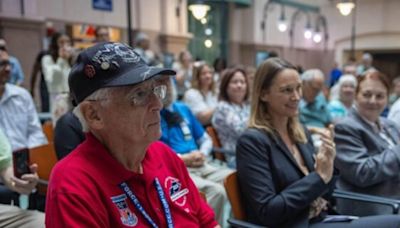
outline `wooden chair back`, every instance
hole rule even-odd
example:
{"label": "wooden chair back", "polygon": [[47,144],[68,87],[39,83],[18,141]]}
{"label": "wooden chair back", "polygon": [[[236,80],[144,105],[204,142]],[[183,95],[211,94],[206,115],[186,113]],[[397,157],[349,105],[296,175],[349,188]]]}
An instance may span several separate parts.
{"label": "wooden chair back", "polygon": [[[216,131],[214,127],[210,126],[209,125],[206,129],[206,131],[211,138],[213,143],[213,147],[216,148],[222,148],[222,144],[221,144]],[[222,152],[214,151],[214,154],[215,158],[221,161],[226,161],[225,156]]]}
{"label": "wooden chair back", "polygon": [[39,192],[40,193],[44,195],[47,193],[47,185],[50,175],[52,169],[58,160],[57,159],[53,142],[49,142],[49,144],[30,149],[30,161],[32,164],[35,163],[38,165],[38,172],[37,172],[40,180],[38,185],[37,188]]}
{"label": "wooden chair back", "polygon": [[42,125],[42,129],[48,141],[49,142],[53,142],[54,140],[54,130],[53,125],[51,120],[49,120],[45,122]]}
{"label": "wooden chair back", "polygon": [[229,200],[231,205],[234,218],[238,220],[242,220],[245,221],[246,217],[243,205],[241,198],[241,195],[238,183],[237,176],[237,172],[235,171],[227,176],[224,180],[224,186]]}

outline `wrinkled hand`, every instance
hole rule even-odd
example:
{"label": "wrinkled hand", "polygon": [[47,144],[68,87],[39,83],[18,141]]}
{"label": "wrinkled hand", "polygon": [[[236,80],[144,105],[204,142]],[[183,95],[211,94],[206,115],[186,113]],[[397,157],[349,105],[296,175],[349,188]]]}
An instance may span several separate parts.
{"label": "wrinkled hand", "polygon": [[333,125],[330,125],[328,129],[324,129],[326,130],[320,132],[321,138],[322,144],[315,158],[316,162],[315,165],[315,169],[316,171],[321,177],[325,183],[328,183],[331,179],[333,175],[334,164],[334,160],[336,155],[336,151],[335,144],[333,140],[334,136],[334,130]]}
{"label": "wrinkled hand", "polygon": [[187,154],[182,155],[181,157],[187,167],[193,167],[193,168],[202,166],[204,163],[206,158],[204,154],[201,152],[197,150],[195,150]]}
{"label": "wrinkled hand", "polygon": [[328,201],[327,201],[321,197],[318,197],[317,199],[312,202],[310,206],[309,217],[310,219],[316,217],[323,211],[329,210],[328,209]]}
{"label": "wrinkled hand", "polygon": [[22,175],[22,177],[18,178],[14,176],[11,177],[11,183],[13,190],[21,194],[30,194],[32,191],[36,186],[39,179],[38,175],[37,174],[37,168],[38,168],[37,164],[32,164],[30,167],[31,173]]}

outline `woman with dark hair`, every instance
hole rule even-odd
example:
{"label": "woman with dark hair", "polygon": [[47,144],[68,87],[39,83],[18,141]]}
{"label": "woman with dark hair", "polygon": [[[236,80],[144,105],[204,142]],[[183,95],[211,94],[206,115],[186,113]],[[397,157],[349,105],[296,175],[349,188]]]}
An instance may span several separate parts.
{"label": "woman with dark hair", "polygon": [[68,82],[68,77],[71,67],[71,63],[73,54],[73,50],[69,36],[65,34],[60,32],[53,33],[50,43],[49,50],[49,54],[44,56],[41,61],[44,78],[46,82],[47,87],[49,91],[50,99],[50,110],[53,119],[53,123],[55,123],[57,119],[67,111],[68,111],[68,107],[66,107],[68,103],[68,95],[69,91]]}
{"label": "woman with dark hair", "polygon": [[[385,118],[380,116],[388,102],[388,98],[390,90],[390,84],[385,75],[375,71],[366,74],[366,76],[358,77],[358,85],[356,89],[355,107],[350,111],[350,115],[337,123],[335,127],[336,132],[335,141],[337,148],[337,157],[335,164],[341,174],[337,184],[340,189],[386,197],[400,199],[400,132],[395,123]],[[390,208],[374,204],[368,204],[356,202],[350,202],[342,200],[338,200],[338,210],[343,213],[352,213],[356,215],[360,215],[385,214],[390,213]]]}
{"label": "woman with dark hair", "polygon": [[335,145],[333,141],[333,127],[320,132],[322,143],[316,155],[308,130],[299,123],[298,116],[298,107],[302,92],[302,86],[299,74],[293,65],[279,58],[270,58],[261,64],[256,72],[251,102],[251,110],[249,122],[249,127],[238,140],[237,149],[237,172],[240,189],[243,194],[243,201],[247,217],[250,222],[271,227],[378,227],[399,227],[400,221],[398,216],[383,216],[362,218],[347,222],[333,222],[328,224],[323,221],[329,212],[333,212],[328,201],[334,185],[333,175],[335,154]]}
{"label": "woman with dark hair", "polygon": [[212,125],[216,130],[223,148],[226,149],[225,157],[229,168],[236,168],[236,158],[235,149],[237,140],[242,132],[246,129],[250,111],[250,107],[248,102],[249,88],[246,74],[243,68],[229,68],[222,72],[222,78],[219,91],[219,101],[212,118]]}
{"label": "woman with dark hair", "polygon": [[193,67],[192,88],[186,91],[184,95],[184,101],[190,108],[193,113],[204,126],[211,124],[211,118],[218,102],[217,97],[217,93],[215,87],[215,83],[213,79],[213,70],[205,63],[203,62]]}

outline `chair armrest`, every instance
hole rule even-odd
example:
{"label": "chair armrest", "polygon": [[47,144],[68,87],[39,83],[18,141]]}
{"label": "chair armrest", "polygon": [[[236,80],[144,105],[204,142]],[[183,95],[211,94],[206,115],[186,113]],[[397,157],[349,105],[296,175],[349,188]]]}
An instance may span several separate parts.
{"label": "chair armrest", "polygon": [[218,147],[212,147],[212,151],[215,152],[223,153],[224,154],[228,153],[230,154],[234,153],[234,151],[226,149],[225,149]]}
{"label": "chair armrest", "polygon": [[398,214],[400,206],[400,200],[377,196],[365,194],[352,192],[336,189],[335,189],[333,193],[333,197],[338,198],[346,199],[371,203],[384,205],[392,207],[393,213],[394,214]]}
{"label": "chair armrest", "polygon": [[49,181],[48,183],[48,181],[43,179],[39,179],[38,182],[38,184],[48,186]]}
{"label": "chair armrest", "polygon": [[230,225],[235,228],[266,228],[265,226],[261,226],[250,223],[245,221],[239,220],[233,218],[229,218],[228,221],[229,225]]}

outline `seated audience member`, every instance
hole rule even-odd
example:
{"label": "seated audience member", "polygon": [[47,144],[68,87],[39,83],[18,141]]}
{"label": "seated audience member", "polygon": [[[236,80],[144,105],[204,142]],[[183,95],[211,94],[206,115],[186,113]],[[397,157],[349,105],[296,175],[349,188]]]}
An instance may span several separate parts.
{"label": "seated audience member", "polygon": [[396,102],[395,101],[389,111],[388,115],[388,119],[396,123],[399,128],[400,128],[400,100],[399,98]]}
{"label": "seated audience member", "polygon": [[82,126],[78,119],[72,111],[72,109],[66,113],[58,119],[54,131],[54,144],[58,160],[60,160],[66,156],[71,152],[81,143],[85,140],[85,136],[83,131]]}
{"label": "seated audience member", "polygon": [[329,87],[330,88],[332,88],[339,80],[342,75],[342,72],[337,62],[335,62],[333,68],[330,72]]}
{"label": "seated audience member", "polygon": [[[22,194],[30,194],[34,190],[36,186],[38,181],[38,177],[36,173],[37,169],[37,165],[33,164],[29,167],[32,173],[28,174],[24,174],[20,179],[14,176],[13,172],[12,159],[12,155],[11,146],[8,141],[8,140],[0,128],[0,178],[3,184],[9,189],[15,192]],[[13,227],[20,227],[24,228],[35,227],[44,227],[44,214],[37,211],[23,210],[15,206],[10,205],[0,204],[0,227],[10,228]]]}
{"label": "seated audience member", "polygon": [[135,38],[135,49],[134,49],[148,65],[155,66],[160,64],[155,53],[150,49],[150,40],[149,36],[146,33],[142,32],[138,32]]}
{"label": "seated audience member", "polygon": [[222,73],[227,67],[227,63],[225,58],[221,57],[218,57],[214,59],[213,66],[214,72],[213,79],[216,86],[218,89],[222,78]]}
{"label": "seated audience member", "polygon": [[46,227],[141,227],[172,227],[178,225],[184,227],[220,227],[215,220],[212,210],[201,197],[196,187],[193,183],[182,160],[167,145],[156,141],[161,137],[160,114],[169,76],[176,73],[171,70],[148,66],[132,48],[123,44],[110,42],[97,44],[81,52],[69,75],[69,84],[73,99],[78,105],[74,110],[82,125],[83,131],[87,132],[85,141],[68,156],[57,163],[52,172],[48,189],[46,205]]}
{"label": "seated audience member", "polygon": [[222,72],[222,79],[220,85],[219,102],[214,112],[212,119],[212,125],[216,130],[223,149],[226,149],[225,157],[229,168],[236,168],[236,156],[235,149],[237,140],[242,132],[246,129],[249,117],[250,111],[248,100],[249,92],[249,88],[246,75],[244,70],[240,68],[229,68]]}
{"label": "seated audience member", "polygon": [[400,96],[400,76],[399,76],[394,79],[393,78],[392,85],[391,89],[392,87],[391,93],[389,97],[389,105],[391,106],[397,101]]}
{"label": "seated audience member", "polygon": [[[350,115],[337,123],[335,127],[336,132],[335,141],[337,148],[337,157],[335,163],[340,172],[340,177],[337,184],[338,188],[351,191],[393,198],[400,199],[400,162],[400,132],[398,127],[391,121],[379,116],[388,102],[389,88],[389,84],[385,76],[378,72],[372,72],[363,77],[358,77],[358,85],[356,91],[355,107],[351,111]],[[362,215],[385,214],[390,213],[390,208],[380,205],[338,200],[338,208],[341,213],[351,213],[357,215]]]}
{"label": "seated audience member", "polygon": [[184,94],[191,86],[192,77],[193,65],[192,56],[190,52],[186,50],[179,53],[178,61],[173,64],[173,69],[177,72],[176,79],[176,87],[178,99],[180,100],[183,98]]}
{"label": "seated audience member", "polygon": [[[19,61],[16,57],[12,56],[9,56],[9,60],[11,68],[10,75],[9,80],[8,78],[8,83],[13,84],[20,86],[22,86],[22,84],[24,80],[24,74],[21,66]],[[5,40],[0,38],[0,50],[6,51],[7,52],[6,42]]]}
{"label": "seated audience member", "polygon": [[227,201],[226,193],[222,184],[223,179],[233,171],[226,168],[212,166],[207,162],[207,158],[211,151],[212,147],[212,141],[200,123],[185,104],[176,101],[176,92],[171,83],[167,86],[167,94],[164,100],[164,107],[161,113],[161,125],[162,133],[161,140],[172,148],[179,156],[183,161],[188,169],[191,177],[199,190],[205,193],[207,200],[213,209],[220,224],[224,223],[224,208]]}
{"label": "seated audience member", "polygon": [[110,41],[110,36],[108,27],[104,26],[97,26],[95,30],[95,36],[96,40],[95,41],[96,43],[101,42],[106,42]]}
{"label": "seated audience member", "polygon": [[47,140],[42,130],[32,97],[27,90],[18,86],[8,83],[7,82],[10,75],[11,67],[9,60],[9,56],[6,51],[0,50],[0,130],[1,128],[11,144],[12,151],[23,148],[31,148],[46,144],[47,144]]}
{"label": "seated audience member", "polygon": [[300,112],[299,118],[301,123],[312,129],[319,128],[324,128],[330,124],[331,120],[329,112],[328,105],[324,96],[322,93],[322,90],[324,86],[324,75],[320,70],[316,69],[312,69],[304,72],[301,77],[303,88],[302,87],[303,97],[300,102],[299,106]]}
{"label": "seated audience member", "polygon": [[208,65],[204,63],[200,63],[200,65],[195,66],[193,70],[192,86],[193,87],[186,91],[184,97],[184,101],[189,107],[203,126],[209,125],[216,106],[218,102],[217,98],[217,94],[213,77],[213,73],[211,69]]}
{"label": "seated audience member", "polygon": [[339,89],[339,95],[338,99],[331,100],[328,107],[333,122],[337,122],[340,119],[348,115],[349,112],[352,107],[354,101],[355,95],[355,90],[357,85],[357,81],[355,77],[352,75],[343,75],[339,80],[337,84]]}
{"label": "seated audience member", "polygon": [[334,184],[333,172],[334,168],[335,150],[332,127],[320,132],[323,143],[315,157],[313,145],[306,129],[301,126],[298,120],[298,107],[301,96],[301,80],[299,75],[292,64],[278,58],[270,58],[260,65],[255,76],[254,91],[252,95],[249,127],[239,139],[237,146],[237,171],[239,186],[243,195],[244,208],[249,221],[253,223],[270,227],[339,227],[398,227],[400,223],[400,217],[392,215],[356,219],[350,222],[334,222],[327,224],[322,221],[331,210],[328,200]]}
{"label": "seated audience member", "polygon": [[365,74],[366,72],[371,70],[376,71],[372,64],[373,62],[373,56],[369,53],[364,53],[362,57],[361,63],[357,66],[357,70],[356,72],[357,76],[361,76]]}

